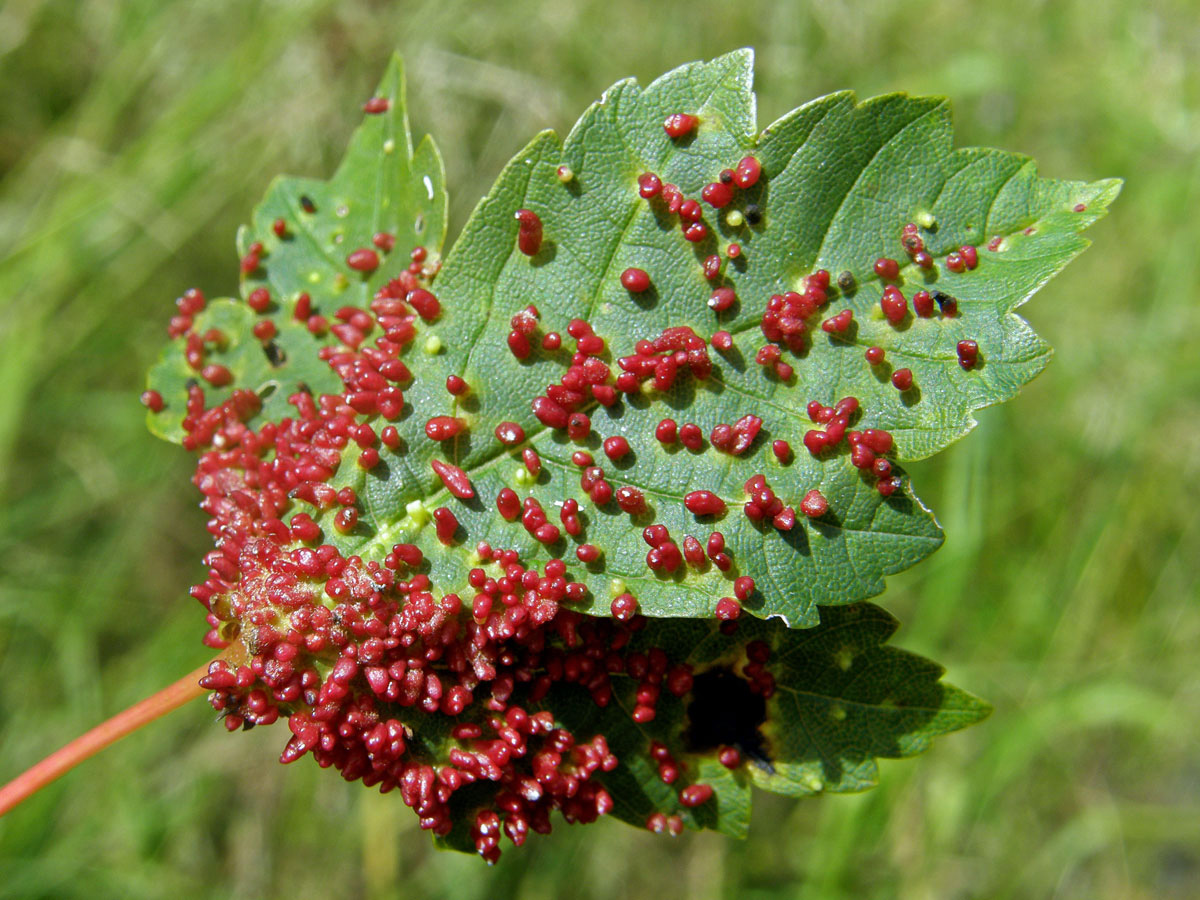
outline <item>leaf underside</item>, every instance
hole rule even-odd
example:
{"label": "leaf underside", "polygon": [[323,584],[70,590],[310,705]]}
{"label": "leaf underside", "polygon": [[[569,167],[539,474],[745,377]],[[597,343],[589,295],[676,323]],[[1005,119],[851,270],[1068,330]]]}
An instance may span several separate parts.
{"label": "leaf underside", "polygon": [[[673,70],[648,87],[621,81],[587,110],[565,140],[541,133],[510,161],[443,261],[446,199],[440,156],[429,137],[413,148],[404,109],[402,68],[394,60],[377,93],[390,107],[365,119],[333,180],[278,179],[237,240],[244,261],[261,244],[259,265],[243,265],[242,300],[213,300],[169,346],[149,376],[166,407],[148,420],[161,437],[184,441],[189,384],[203,387],[209,407],[241,388],[256,394],[262,408],[244,417],[251,429],[295,415],[294,394],[341,395],[344,381],[323,357],[346,349],[338,332],[314,326],[309,314],[344,323],[406,269],[419,246],[426,262],[409,270],[441,300],[438,316],[418,318],[399,356],[410,371],[399,415],[363,414],[376,433],[394,425],[398,438],[369,469],[355,464],[360,445],[348,443],[327,484],[355,492],[357,524],[334,528],[338,508],[293,495],[288,512],[307,512],[340,555],[381,562],[396,543],[416,544],[434,593],[471,595],[467,573],[481,563],[475,545],[514,548],[526,565],[563,559],[567,580],[588,587],[567,609],[607,618],[615,595],[631,593],[646,621],[629,650],[662,648],[673,663],[742,677],[748,644],[768,644],[774,687],[740,766],[722,766],[715,747],[697,747],[688,699],[663,692],[652,722],[634,723],[636,680],[615,676],[607,706],[578,684],[560,684],[525,706],[548,711],[575,735],[604,734],[621,764],[598,777],[615,799],[614,815],[642,826],[655,812],[682,816],[688,825],[745,834],[751,785],[790,795],[860,790],[875,783],[875,758],[906,756],[988,714],[983,702],[942,682],[935,664],[884,645],[896,622],[865,600],[883,591],[885,577],[915,564],[941,545],[942,529],[910,489],[902,463],[931,456],[971,430],[974,410],[1009,399],[1047,364],[1051,350],[1014,311],[1089,244],[1080,233],[1104,214],[1121,183],[1042,180],[1029,158],[992,149],[954,149],[948,101],[893,94],[858,103],[850,92],[820,98],[757,130],[750,50]],[[732,349],[705,348],[712,374],[694,376],[684,367],[665,390],[651,379],[604,407],[589,395],[576,406],[590,417],[590,434],[577,440],[539,420],[530,404],[567,375],[577,345],[567,326],[578,318],[605,342],[595,355],[617,376],[620,360],[671,328],[687,327],[707,343],[718,330],[732,335]],[[829,407],[845,396],[858,399],[850,429],[887,431],[898,491],[882,494],[879,476],[852,464],[848,441],[814,456],[804,445],[811,401]],[[747,155],[761,163],[762,175],[721,210],[701,203],[706,237],[691,243],[662,199],[639,197],[638,177],[650,171],[692,199]],[[770,297],[804,289],[819,269],[835,280],[796,349],[768,339],[760,323]],[[668,571],[649,568],[643,527],[662,524],[676,545],[720,531],[731,565],[724,570],[709,558]],[[578,501],[581,530],[546,543],[497,512],[496,497],[504,487],[537,502],[555,526],[565,500]],[[577,451],[588,451],[613,488],[634,487],[646,498],[644,512],[626,512],[614,501],[597,504],[581,486]],[[759,475],[797,519],[790,529],[748,517],[745,483]],[[454,741],[439,716],[403,711],[427,760],[442,760]],[[712,447],[712,429],[750,415],[762,418],[762,431],[737,455]],[[733,596],[739,575],[755,579],[736,633],[728,634],[712,619],[719,598]],[[519,360],[509,348],[512,318],[532,304],[538,311],[531,355]],[[699,450],[655,439],[664,418],[698,425],[705,439]],[[350,267],[347,257],[385,232],[396,242],[369,274]],[[187,347],[213,329],[203,360],[229,369],[229,385],[206,384]],[[518,208],[536,213],[545,232],[532,257],[518,249]],[[438,459],[463,469],[475,497],[455,498],[430,466]],[[646,750],[660,740],[682,764],[683,781],[668,786]],[[693,809],[679,806],[679,786],[693,782],[713,785],[716,799]],[[726,501],[718,515],[695,515],[683,502],[694,491],[709,491]],[[455,417],[465,429],[447,442],[427,438],[425,424],[434,416]],[[901,242],[907,223],[914,223],[933,266],[918,267]],[[890,283],[908,299],[909,313],[894,324],[879,303]],[[449,508],[459,524],[450,546],[437,537],[429,512]],[[914,314],[914,295],[922,289],[955,301],[927,317]],[[672,139],[662,122],[678,112],[699,118],[695,132]],[[629,267],[647,272],[651,289],[633,294],[620,280]],[[501,421],[520,424],[526,440],[510,447],[495,437]],[[976,249],[978,267],[953,272],[949,260],[965,245]],[[445,838],[449,846],[471,849],[468,816]],[[826,512],[808,518],[800,503],[814,489],[828,502]],[[707,304],[714,289],[728,287],[738,300],[720,313]],[[819,323],[852,309],[852,327],[828,334]],[[881,280],[873,266],[879,257],[900,261],[899,277]],[[610,462],[602,442],[625,437],[630,453]],[[793,373],[755,362],[769,344]],[[965,368],[957,346],[966,339],[978,344],[977,363]],[[600,548],[596,562],[578,562],[575,549],[585,543]],[[260,314],[244,302],[265,288],[271,305]],[[450,375],[463,378],[470,389],[455,397],[445,387]],[[890,376],[910,369],[914,387],[898,391]],[[874,366],[863,357],[868,346],[882,348],[887,362]],[[251,329],[268,319],[276,334],[265,343]],[[541,470],[531,473],[521,451],[535,449]],[[722,261],[718,277],[705,275],[706,258]],[[467,790],[454,801],[466,810],[478,795]],[[546,334],[561,335],[561,348],[543,348]],[[791,446],[781,460],[771,447],[781,439]]]}
{"label": "leaf underside", "polygon": [[[743,763],[731,770],[720,763],[716,746],[699,746],[691,731],[688,707],[693,695],[680,699],[664,691],[654,721],[640,725],[631,720],[637,683],[626,677],[615,687],[613,703],[600,708],[581,687],[565,688],[530,708],[552,708],[557,720],[576,734],[604,733],[614,754],[624,762],[611,773],[598,775],[615,800],[613,816],[640,827],[656,812],[681,816],[688,827],[716,829],[731,836],[746,837],[749,826],[752,787],[790,796],[864,791],[877,784],[877,758],[905,758],[923,752],[934,737],[964,728],[987,717],[992,708],[979,698],[941,681],[943,669],[930,661],[884,644],[898,627],[895,619],[877,606],[865,603],[821,610],[822,623],[808,630],[788,629],[777,621],[750,620],[742,624],[734,641],[721,633],[714,622],[692,619],[653,620],[630,644],[632,653],[662,647],[672,659],[691,663],[700,679],[705,672],[743,672],[747,664],[746,647],[757,640],[769,646],[776,691],[766,704],[762,725],[750,731],[747,744],[762,743],[741,749]],[[648,748],[656,741],[672,749],[681,767],[680,781],[664,784]],[[716,800],[693,809],[679,804],[679,789],[689,783],[711,784]],[[462,829],[451,836],[450,846],[471,851]]]}

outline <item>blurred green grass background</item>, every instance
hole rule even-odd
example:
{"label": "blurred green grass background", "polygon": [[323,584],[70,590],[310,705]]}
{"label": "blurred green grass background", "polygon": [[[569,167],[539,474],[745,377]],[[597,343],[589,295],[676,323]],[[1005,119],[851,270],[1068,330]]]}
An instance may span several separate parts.
{"label": "blurred green grass background", "polygon": [[993,718],[912,761],[882,764],[882,786],[868,794],[796,802],[760,795],[747,843],[708,834],[659,839],[616,823],[559,829],[488,868],[474,858],[434,852],[409,809],[303,762],[281,769],[282,726],[229,737],[199,701],[86,764],[0,821],[0,897],[112,897],[717,898],[1179,898],[1200,896],[1200,678],[1197,674],[1200,452],[1200,155],[1200,7],[1184,0],[1140,6],[1115,0],[896,3],[558,2],[208,2],[8,0],[0,9],[0,782],[91,725],[204,661],[200,608],[186,596],[207,543],[185,453],[148,436],[137,397],[177,294],[195,284],[214,296],[236,290],[234,231],[276,173],[329,174],[391,49],[407,57],[413,128],[435,135],[447,160],[455,233],[507,158],[542,126],[564,130],[607,85],[629,74],[646,81],[677,64],[747,45],[757,47],[760,125],[809,98],[837,89],[949,94],[955,104],[959,144],[989,144],[1032,154],[1051,177],[1127,179],[1113,213],[1090,234],[1097,244],[1024,310],[1058,351],[1053,366],[1010,405],[985,412],[971,437],[913,472],[918,491],[942,518],[949,540],[933,559],[893,581],[881,602],[905,623],[895,643],[944,661],[953,680],[995,702]]}

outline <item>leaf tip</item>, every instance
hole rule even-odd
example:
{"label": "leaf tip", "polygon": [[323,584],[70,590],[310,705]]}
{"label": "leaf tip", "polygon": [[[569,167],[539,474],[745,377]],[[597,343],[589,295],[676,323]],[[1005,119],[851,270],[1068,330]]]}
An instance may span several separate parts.
{"label": "leaf tip", "polygon": [[1097,212],[1103,214],[1122,191],[1124,184],[1124,178],[1111,177],[1093,182],[1088,185],[1089,191],[1093,191],[1091,203],[1098,208]]}

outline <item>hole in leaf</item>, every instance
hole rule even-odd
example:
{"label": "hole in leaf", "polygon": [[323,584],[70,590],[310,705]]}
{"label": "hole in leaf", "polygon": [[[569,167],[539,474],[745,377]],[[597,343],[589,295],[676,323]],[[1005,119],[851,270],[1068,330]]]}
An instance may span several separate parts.
{"label": "hole in leaf", "polygon": [[266,356],[268,361],[273,368],[277,368],[281,366],[286,362],[287,356],[284,350],[273,341],[269,341],[263,345],[263,351]]}
{"label": "hole in leaf", "polygon": [[692,700],[687,709],[688,727],[686,736],[690,749],[699,752],[714,750],[722,746],[735,746],[747,757],[757,762],[769,771],[774,771],[767,756],[765,742],[760,729],[766,718],[766,703],[763,697],[751,691],[749,682],[735,674],[729,668],[716,668],[695,676],[692,692]]}

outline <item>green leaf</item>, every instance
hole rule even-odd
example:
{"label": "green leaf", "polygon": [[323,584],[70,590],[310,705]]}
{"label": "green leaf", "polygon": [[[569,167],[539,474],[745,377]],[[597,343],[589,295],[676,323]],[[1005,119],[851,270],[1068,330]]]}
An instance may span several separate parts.
{"label": "green leaf", "polygon": [[[575,546],[585,540],[604,550],[602,562],[570,573],[589,584],[593,600],[579,608],[606,615],[614,580],[637,597],[642,612],[654,616],[710,616],[738,573],[753,575],[759,587],[744,605],[757,616],[779,615],[796,627],[816,624],[818,606],[856,602],[882,592],[885,576],[913,565],[939,546],[943,536],[932,516],[905,487],[887,499],[850,461],[846,446],[815,459],[800,442],[811,427],[805,404],[854,395],[863,409],[853,428],[883,428],[895,435],[893,462],[926,456],[970,430],[973,409],[1007,398],[1044,366],[1049,350],[1012,311],[1087,244],[1077,233],[1101,216],[1119,184],[1040,181],[1026,158],[991,150],[953,150],[947,102],[890,95],[857,105],[848,93],[813,101],[756,135],[749,51],[740,51],[714,61],[685,66],[644,87],[621,81],[584,114],[565,142],[544,132],[515,157],[474,213],[434,284],[445,311],[428,329],[439,350],[417,340],[405,357],[417,378],[405,391],[412,412],[398,425],[406,443],[368,475],[344,466],[337,483],[356,487],[368,510],[353,537],[325,534],[343,551],[378,557],[396,540],[416,541],[426,552],[435,584],[460,585],[471,562],[438,547],[418,506],[449,505],[462,526],[461,540],[516,547],[527,557],[561,556],[573,565]],[[512,315],[532,303],[541,311],[540,332],[564,333],[571,318],[585,318],[606,342],[605,361],[634,353],[636,341],[685,324],[706,338],[720,328],[736,335],[736,353],[711,352],[715,372],[703,382],[682,374],[668,393],[644,389],[606,409],[592,405],[593,434],[580,445],[538,423],[529,405],[566,371],[571,343],[518,362],[506,345]],[[855,272],[857,288],[850,296],[834,290],[824,316],[851,307],[859,328],[849,339],[833,338],[816,327],[804,353],[783,355],[796,368],[793,381],[781,381],[752,360],[765,341],[757,323],[771,294],[791,289],[816,269]],[[729,208],[755,201],[764,213],[762,224],[735,228],[705,205],[705,220],[721,237],[693,247],[658,203],[639,198],[636,177],[651,170],[692,196],[750,152],[762,159],[764,177]],[[931,226],[921,233],[939,263],[928,277],[911,264],[902,271],[901,289],[942,289],[959,299],[957,317],[912,318],[893,328],[878,310],[882,288],[871,267],[879,255],[906,258],[899,241],[903,225],[915,219]],[[666,576],[648,569],[641,528],[664,523],[677,543],[721,530],[735,567],[726,573],[707,565]],[[520,526],[502,521],[492,502],[504,486],[539,500],[553,523],[562,501],[575,497],[583,508],[584,533],[542,549]],[[748,413],[763,417],[763,433],[743,456],[659,444],[654,427],[664,417],[699,423],[705,434]],[[829,513],[785,532],[751,523],[740,511],[744,482],[759,472],[789,507],[817,488],[829,502]],[[640,517],[590,503],[570,455],[579,448],[592,452],[614,488],[629,484],[644,491],[650,510]],[[741,298],[736,308],[717,316],[705,304],[711,289],[700,261],[732,239],[742,244],[743,256],[722,275]],[[492,432],[501,421],[520,422],[544,467],[535,485],[522,484],[519,450],[500,446]],[[454,463],[470,474],[477,497],[464,503],[450,498],[429,468],[434,456]],[[533,259],[517,251],[515,211],[533,209],[544,223],[544,246]],[[902,394],[862,357],[868,345],[883,346],[892,367],[911,367],[918,387]],[[997,252],[980,247],[978,269],[959,275],[945,269],[943,256],[962,243],[982,244],[1001,237]],[[433,415],[460,416],[470,431],[443,445],[424,438],[423,423]],[[729,504],[720,518],[693,516],[681,502],[693,490],[712,490]],[[662,130],[665,116],[683,110],[702,119],[694,139],[675,143]],[[651,273],[653,291],[633,296],[618,281],[623,269],[636,266]],[[625,435],[633,452],[614,467],[600,451],[601,437]],[[957,362],[955,344],[966,336],[978,340],[982,364],[967,372]],[[451,373],[465,377],[472,392],[457,401],[442,388]],[[772,439],[789,440],[795,458],[782,465],[769,450]],[[565,163],[575,174],[565,185],[556,172]]]}
{"label": "green leaf", "polygon": [[[864,599],[941,545],[942,531],[910,488],[901,463],[930,455],[971,430],[974,410],[1007,399],[1044,367],[1050,351],[1014,311],[1087,245],[1080,233],[1104,213],[1121,184],[1040,180],[1028,159],[994,150],[954,149],[947,102],[892,94],[859,104],[845,92],[811,102],[758,133],[749,50],[674,70],[647,87],[621,81],[589,108],[565,140],[542,133],[508,164],[443,263],[439,255],[446,220],[440,161],[430,140],[411,150],[398,60],[378,92],[391,106],[368,117],[332,181],[278,180],[240,237],[244,301],[218,300],[186,324],[150,377],[167,402],[152,428],[205,454],[196,477],[217,543],[207,581],[192,591],[209,609],[211,645],[240,639],[277,706],[246,705],[241,675],[213,674],[229,724],[290,716],[289,761],[311,750],[352,778],[399,780],[411,806],[443,775],[442,799],[420,815],[452,845],[494,856],[495,811],[519,807],[497,791],[544,795],[530,780],[539,761],[498,714],[549,713],[565,733],[539,721],[535,744],[553,757],[556,807],[573,816],[567,784],[583,758],[548,749],[604,735],[617,761],[600,778],[622,818],[643,826],[650,816],[741,835],[748,828],[751,786],[791,795],[860,790],[876,782],[876,759],[907,756],[988,714],[987,704],[941,681],[937,665],[885,645],[897,623]],[[749,155],[761,162],[761,178],[736,190],[728,207],[699,206],[708,233],[691,243],[663,197],[642,199],[637,179],[651,171],[692,199]],[[607,365],[608,384],[683,326],[691,343],[673,379],[644,380],[609,398],[593,382],[568,399],[563,377]],[[889,433],[894,447],[876,446],[882,472],[851,457],[848,438],[814,455],[803,444],[843,397],[856,398],[846,428]],[[630,654],[654,651],[695,680],[640,711]],[[773,296],[808,289],[821,308],[807,316],[807,339],[790,343],[762,323]],[[905,261],[894,282],[912,305],[917,291],[939,292],[941,310],[888,321],[876,259]],[[497,495],[509,488],[564,533],[536,536],[496,510]],[[579,454],[590,455],[612,488],[642,491],[643,510],[588,495]],[[533,413],[544,394],[590,416],[590,432],[573,434]],[[669,570],[647,551],[663,527],[677,549],[725,546]],[[196,375],[221,433],[206,437],[182,414]],[[397,240],[378,268],[363,274],[346,259],[384,231]],[[760,416],[763,430],[744,446],[716,449],[717,427]],[[700,426],[701,447],[656,439],[662,418]],[[543,225],[539,249],[519,242],[517,210],[532,210]],[[386,324],[418,304],[413,284],[437,292],[441,311]],[[650,744],[658,740],[681,769],[679,781],[665,782]],[[720,600],[736,595],[750,614],[735,623],[715,621]],[[920,268],[900,240],[910,222],[933,264]],[[662,123],[677,112],[699,118],[693,134],[669,136]],[[519,350],[516,316],[536,317],[531,354]],[[632,294],[620,280],[628,267],[647,271],[652,288]],[[368,381],[389,383],[389,407],[361,401]],[[687,807],[679,792],[690,784],[712,786],[715,798]],[[706,302],[715,286],[732,288],[739,301],[717,313]],[[724,508],[691,512],[686,496],[711,491]],[[296,416],[287,398],[308,393],[324,411]],[[330,322],[362,319],[358,332],[295,315],[299,303]],[[259,397],[261,409],[222,405],[238,387]],[[441,415],[464,430],[442,442],[428,429]],[[569,656],[578,667],[605,665],[592,681],[565,673]],[[200,362],[227,366],[232,381],[217,387]],[[828,333],[819,322],[850,311],[854,325]],[[518,423],[525,440],[502,444],[499,423]],[[428,249],[426,267],[405,274],[413,246]],[[267,321],[278,331],[268,352],[252,329]],[[976,364],[959,363],[961,340],[978,342]],[[908,367],[916,383],[901,393],[889,375]],[[750,717],[732,730],[711,718],[732,713]],[[288,650],[269,663],[286,621]],[[603,449],[610,436],[626,440],[628,454]],[[969,244],[979,266],[952,264]],[[882,347],[887,362],[868,364],[865,348]],[[601,552],[585,564],[576,551],[586,542]],[[627,619],[627,592],[647,618]],[[559,515],[578,502],[578,530]],[[723,260],[720,273],[704,272],[711,254]],[[606,807],[592,792],[578,809]],[[822,270],[837,284],[819,297]]]}
{"label": "green leaf", "polygon": [[[204,385],[210,407],[239,387],[254,391],[262,401],[261,421],[277,421],[295,412],[286,399],[304,385],[314,394],[341,392],[343,382],[317,354],[318,348],[340,344],[332,331],[315,336],[295,314],[298,296],[309,294],[312,311],[336,325],[336,311],[345,307],[367,310],[375,292],[411,264],[409,252],[420,245],[428,252],[426,265],[435,270],[446,231],[447,199],[442,159],[432,139],[426,135],[414,150],[406,112],[404,71],[400,56],[394,56],[373,97],[389,101],[386,111],[368,115],[352,137],[346,156],[330,180],[278,177],[238,236],[238,251],[244,257],[256,241],[264,246],[261,265],[241,277],[242,300],[261,288],[269,292],[271,303],[262,316],[240,301],[218,298],[196,317],[192,330],[201,335],[214,328],[224,335],[222,342],[206,345],[205,362],[226,366],[234,378],[228,386]],[[163,438],[180,442],[188,384],[199,374],[185,359],[186,340],[182,336],[171,343],[149,375],[149,387],[160,392],[167,404],[164,412],[147,416],[151,430]],[[345,258],[359,247],[373,249],[382,263],[367,275],[350,267]],[[277,329],[269,354],[251,331],[256,323],[269,320]],[[371,242],[378,232],[394,237],[394,249],[386,253]],[[275,233],[274,224],[281,220],[286,228],[282,238]]]}

